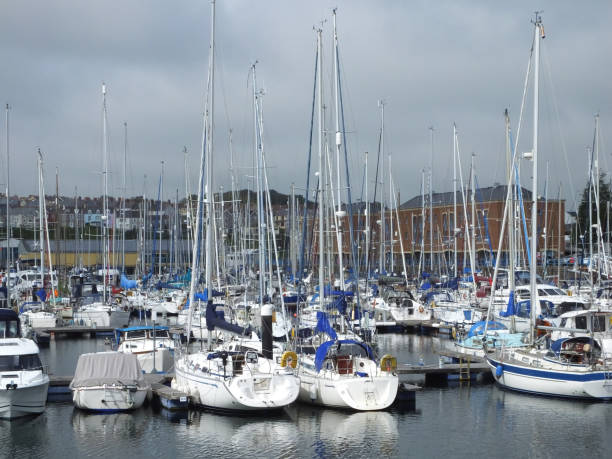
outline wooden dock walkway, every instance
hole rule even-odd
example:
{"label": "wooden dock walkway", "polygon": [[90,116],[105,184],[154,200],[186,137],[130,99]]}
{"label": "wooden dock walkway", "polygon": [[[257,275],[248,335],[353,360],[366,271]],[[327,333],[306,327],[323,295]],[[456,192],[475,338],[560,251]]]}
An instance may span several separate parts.
{"label": "wooden dock walkway", "polygon": [[488,380],[487,376],[490,376],[491,372],[490,367],[486,363],[470,361],[467,360],[462,363],[453,364],[431,365],[398,365],[397,372],[400,375],[425,375],[425,385],[432,385],[447,382],[450,376],[458,375],[459,380],[468,380],[473,377],[481,374],[485,376],[484,380]]}

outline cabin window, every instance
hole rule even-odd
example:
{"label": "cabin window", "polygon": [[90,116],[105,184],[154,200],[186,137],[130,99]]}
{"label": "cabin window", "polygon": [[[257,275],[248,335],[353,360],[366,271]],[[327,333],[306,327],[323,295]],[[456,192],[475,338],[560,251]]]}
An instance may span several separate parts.
{"label": "cabin window", "polygon": [[40,360],[38,354],[29,354],[25,355],[18,355],[0,356],[0,371],[11,371],[34,370],[42,369],[42,365]]}
{"label": "cabin window", "polygon": [[593,316],[593,332],[605,332],[606,320],[605,316]]}
{"label": "cabin window", "polygon": [[133,339],[144,338],[146,334],[145,330],[135,330],[133,331],[129,331],[127,335],[128,340],[129,339]]}
{"label": "cabin window", "polygon": [[575,328],[580,329],[587,329],[587,320],[586,316],[576,316],[575,319]]}
{"label": "cabin window", "polygon": [[0,338],[15,338],[19,337],[19,330],[17,321],[13,320],[8,320],[4,321],[0,321]]}

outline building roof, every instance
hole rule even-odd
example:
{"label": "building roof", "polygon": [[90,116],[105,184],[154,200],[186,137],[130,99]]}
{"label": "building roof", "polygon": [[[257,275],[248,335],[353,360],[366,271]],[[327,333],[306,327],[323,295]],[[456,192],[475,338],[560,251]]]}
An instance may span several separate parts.
{"label": "building roof", "polygon": [[[489,187],[477,188],[476,193],[476,202],[494,202],[505,201],[507,193],[507,185],[496,185]],[[453,205],[453,192],[437,193],[432,193],[432,206],[444,206]],[[422,206],[422,195],[418,195],[400,205],[400,209],[420,209]],[[522,191],[522,197],[524,201],[529,201],[533,198],[531,191],[521,187]],[[462,196],[460,191],[456,191],[457,196],[456,200],[458,204],[462,202]],[[467,190],[466,195],[466,200],[471,199],[471,190]],[[551,198],[549,201],[553,201]]]}

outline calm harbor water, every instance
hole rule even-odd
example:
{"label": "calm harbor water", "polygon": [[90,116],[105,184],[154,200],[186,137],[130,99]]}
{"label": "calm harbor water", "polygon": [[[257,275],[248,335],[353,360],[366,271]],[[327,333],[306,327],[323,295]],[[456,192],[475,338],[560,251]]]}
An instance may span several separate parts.
{"label": "calm harbor water", "polygon": [[[176,414],[147,407],[132,413],[93,415],[76,410],[71,403],[50,403],[42,416],[11,421],[0,421],[0,458],[71,458],[86,457],[109,458],[143,458],[147,457],[190,458],[201,456],[234,457],[454,457],[610,457],[612,449],[612,404],[590,403],[542,398],[503,391],[491,384],[458,385],[451,383],[449,387],[429,388],[417,393],[416,409],[408,411],[391,410],[386,412],[354,413],[297,405],[276,416],[232,417],[197,411]],[[41,358],[56,375],[73,375],[79,353],[108,350],[103,338],[53,341],[48,348],[41,350]],[[400,363],[436,363],[438,358],[431,349],[443,338],[406,334],[380,335],[380,349],[397,355]]]}

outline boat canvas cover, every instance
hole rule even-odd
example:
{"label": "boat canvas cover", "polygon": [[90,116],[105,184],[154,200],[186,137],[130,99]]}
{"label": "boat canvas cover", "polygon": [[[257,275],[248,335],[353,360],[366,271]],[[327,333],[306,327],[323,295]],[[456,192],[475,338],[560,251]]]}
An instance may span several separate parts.
{"label": "boat canvas cover", "polygon": [[324,361],[327,356],[329,349],[335,344],[339,350],[342,344],[349,344],[359,346],[365,351],[370,359],[375,360],[374,354],[371,348],[365,343],[346,339],[348,340],[332,340],[322,343],[317,349],[315,355],[315,368],[317,372],[321,371]]}
{"label": "boat canvas cover", "polygon": [[135,385],[141,388],[147,387],[142,371],[135,354],[115,352],[103,352],[97,353],[82,354],[79,358],[75,372],[75,376],[70,384],[70,388],[85,387],[94,387],[109,384]]}

